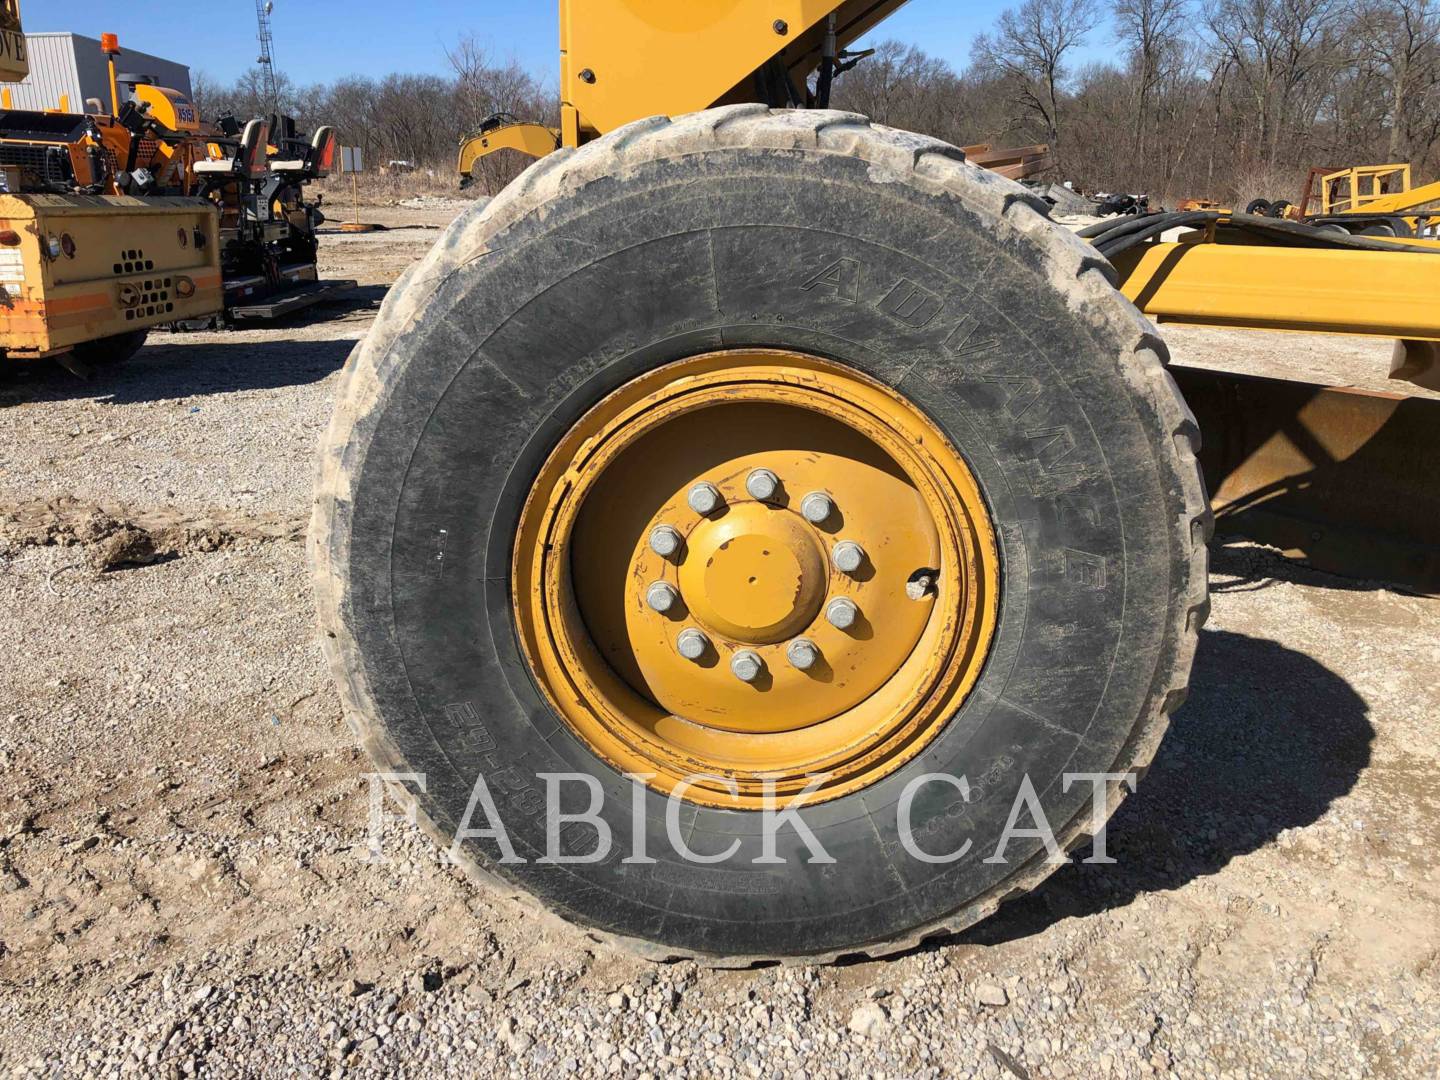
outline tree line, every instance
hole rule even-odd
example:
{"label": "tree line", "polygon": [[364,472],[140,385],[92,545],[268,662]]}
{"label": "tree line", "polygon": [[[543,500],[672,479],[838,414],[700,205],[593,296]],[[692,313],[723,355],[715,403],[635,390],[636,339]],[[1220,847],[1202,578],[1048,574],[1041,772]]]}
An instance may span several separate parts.
{"label": "tree line", "polygon": [[[836,81],[833,106],[865,114],[880,123],[932,134],[958,144],[1050,144],[1055,175],[1083,189],[1143,193],[1168,203],[1187,196],[1243,201],[1256,194],[1294,198],[1308,168],[1410,162],[1421,181],[1440,177],[1440,0],[1020,0],[975,41],[961,69],[916,47],[890,41]],[[281,77],[282,106],[306,122],[331,122],[374,163],[400,160],[451,168],[458,138],[495,111],[555,122],[559,94],[515,63],[496,62],[474,38],[467,38],[446,53],[448,74],[345,78],[328,85],[300,87]],[[259,73],[252,70],[230,87],[197,78],[196,95],[203,112],[265,113]],[[513,177],[516,164],[496,161],[486,179],[492,188]],[[1087,45],[1105,47],[1109,60],[1083,63]]]}

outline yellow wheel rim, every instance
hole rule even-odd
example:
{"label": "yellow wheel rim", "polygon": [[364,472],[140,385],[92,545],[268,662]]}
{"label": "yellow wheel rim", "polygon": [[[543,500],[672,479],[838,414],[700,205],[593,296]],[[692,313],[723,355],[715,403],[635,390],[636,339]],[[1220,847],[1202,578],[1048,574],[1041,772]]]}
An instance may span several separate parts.
{"label": "yellow wheel rim", "polygon": [[574,734],[612,766],[696,803],[734,808],[759,807],[767,787],[782,798],[818,781],[811,803],[865,788],[912,758],[939,732],[977,680],[994,631],[998,603],[998,555],[991,521],[972,473],[946,438],[915,406],[889,388],[841,364],[789,352],[749,350],[710,353],[668,365],[628,383],[586,413],[547,458],[522,512],[513,557],[513,602],[521,646],[539,687]]}

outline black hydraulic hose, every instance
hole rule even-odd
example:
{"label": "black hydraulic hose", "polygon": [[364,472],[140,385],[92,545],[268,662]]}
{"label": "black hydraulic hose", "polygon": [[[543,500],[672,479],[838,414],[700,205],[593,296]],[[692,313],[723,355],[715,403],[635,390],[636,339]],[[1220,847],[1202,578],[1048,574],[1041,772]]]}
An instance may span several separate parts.
{"label": "black hydraulic hose", "polygon": [[1217,220],[1215,213],[1210,211],[1192,211],[1151,215],[1130,224],[1122,230],[1117,230],[1104,234],[1092,242],[1107,258],[1176,228],[1199,227]]}
{"label": "black hydraulic hose", "polygon": [[1102,219],[1077,231],[1078,236],[1089,239],[1103,234],[1120,227],[1148,217],[1158,216],[1155,214],[1144,214],[1140,215],[1123,215],[1118,217]]}
{"label": "black hydraulic hose", "polygon": [[1102,254],[1109,258],[1175,228],[1191,228],[1214,223],[1221,230],[1236,230],[1285,246],[1396,252],[1401,251],[1435,253],[1440,254],[1440,250],[1415,247],[1388,241],[1318,228],[1308,224],[1258,215],[1230,214],[1214,211],[1191,211],[1130,216],[1114,221],[1099,222],[1079,231],[1078,235],[1091,241]]}
{"label": "black hydraulic hose", "polygon": [[826,57],[822,59],[817,80],[816,97],[816,107],[820,109],[828,109],[830,105],[835,67],[835,59]]}
{"label": "black hydraulic hose", "polygon": [[1213,212],[1203,211],[1156,213],[1127,218],[1112,224],[1109,229],[1093,233],[1088,237],[1097,248],[1107,255],[1113,250],[1121,250],[1175,228],[1192,227],[1207,224],[1215,219]]}
{"label": "black hydraulic hose", "polygon": [[1318,228],[1304,223],[1278,219],[1238,215],[1223,223],[1221,227],[1233,227],[1278,240],[1282,238],[1292,242],[1292,246],[1306,246],[1342,249],[1440,254],[1440,249],[1408,245],[1403,243]]}

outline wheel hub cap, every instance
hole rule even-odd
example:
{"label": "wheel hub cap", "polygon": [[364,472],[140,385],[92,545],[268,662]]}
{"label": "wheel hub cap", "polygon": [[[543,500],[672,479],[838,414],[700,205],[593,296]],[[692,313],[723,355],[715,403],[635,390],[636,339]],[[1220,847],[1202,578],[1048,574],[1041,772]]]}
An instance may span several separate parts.
{"label": "wheel hub cap", "polygon": [[814,621],[825,598],[828,578],[822,546],[788,512],[760,503],[742,504],[722,519],[702,522],[691,534],[686,558],[679,572],[680,588],[696,621],[724,636],[752,644],[769,644],[786,640]]}
{"label": "wheel hub cap", "polygon": [[[519,640],[539,686],[571,731],[603,759],[667,792],[687,780],[690,801],[736,808],[757,807],[767,781],[783,797],[826,775],[816,798],[831,798],[867,786],[913,757],[939,732],[978,677],[997,615],[998,555],[987,511],[969,469],[933,424],[906,399],[854,370],[812,357],[772,351],[708,353],[646,374],[597,404],[562,439],[537,476],[517,532],[512,585]],[[933,585],[918,596],[911,582],[926,576]],[[679,543],[652,543],[673,533]],[[662,589],[671,603],[652,603]]]}

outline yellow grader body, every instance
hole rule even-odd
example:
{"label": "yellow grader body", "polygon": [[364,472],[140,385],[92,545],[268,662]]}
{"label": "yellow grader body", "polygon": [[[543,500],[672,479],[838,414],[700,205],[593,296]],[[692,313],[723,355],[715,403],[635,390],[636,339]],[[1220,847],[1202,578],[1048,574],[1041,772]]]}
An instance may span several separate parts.
{"label": "yellow grader body", "polygon": [[[798,108],[821,104],[806,78],[905,2],[752,1],[675,5],[643,2],[561,3],[562,127],[557,131],[535,124],[500,124],[463,142],[459,170],[467,177],[478,158],[506,147],[537,156],[561,146],[574,148],[627,124],[656,114],[677,115],[731,103],[764,102]],[[1396,403],[1410,399],[1405,383],[1440,390],[1440,240],[1418,235],[1328,249],[1228,227],[1237,216],[1215,211],[1208,222],[1172,241],[1150,241],[1111,256],[1121,292],[1156,323],[1380,338],[1396,342],[1388,374],[1396,382]],[[1270,470],[1247,465],[1266,456],[1263,445],[1229,463],[1222,475],[1212,453],[1210,478],[1222,523],[1334,570],[1375,574],[1424,590],[1440,589],[1440,526],[1417,535],[1371,515],[1365,502],[1346,499],[1353,475],[1324,504],[1330,516],[1314,522],[1315,502],[1295,502],[1295,491],[1315,482],[1307,469],[1280,485]],[[1440,200],[1440,182],[1412,189],[1409,165],[1387,165],[1336,171],[1322,177],[1326,214],[1402,215],[1411,232],[1424,232],[1426,206]],[[1352,413],[1344,408],[1312,410],[1294,424],[1267,413],[1265,423],[1280,459],[1294,466],[1309,459],[1302,445],[1312,436],[1324,442],[1326,433],[1309,430],[1317,417]],[[1369,431],[1380,461],[1395,462],[1427,451],[1414,443],[1416,426],[1378,423]],[[1205,411],[1206,440],[1221,446],[1256,429],[1240,407]],[[964,148],[969,161],[1016,178],[1011,161],[1045,160],[1044,147],[997,152],[978,146]],[[1208,372],[1188,375],[1191,384],[1227,383],[1224,374]],[[1319,399],[1349,390],[1315,385],[1308,392]],[[1440,496],[1421,494],[1421,503],[1440,512]],[[1423,397],[1405,410],[1440,410]],[[1386,372],[1355,372],[1357,381],[1372,381]],[[1259,380],[1245,383],[1244,398],[1253,401]],[[1203,395],[1208,404],[1227,399],[1217,391]],[[1266,515],[1253,511],[1256,499],[1267,503]],[[1274,525],[1289,513],[1299,524]],[[1266,407],[1294,400],[1281,394]]]}

